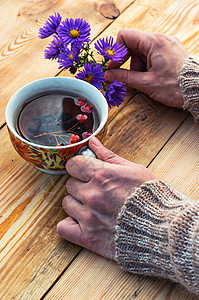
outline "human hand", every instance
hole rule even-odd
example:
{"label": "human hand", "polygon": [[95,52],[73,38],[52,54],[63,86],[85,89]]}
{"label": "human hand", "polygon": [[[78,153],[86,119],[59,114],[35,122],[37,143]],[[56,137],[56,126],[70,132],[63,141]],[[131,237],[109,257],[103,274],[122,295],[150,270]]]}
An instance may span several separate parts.
{"label": "human hand", "polygon": [[97,138],[92,138],[89,143],[90,148],[96,153],[98,159],[92,157],[79,155],[71,158],[67,163],[67,170],[71,176],[66,183],[66,187],[68,194],[63,200],[62,205],[68,215],[69,216],[57,224],[57,232],[65,239],[88,249],[110,259],[114,259],[115,255],[115,244],[114,240],[115,232],[115,227],[118,214],[128,196],[130,196],[135,189],[148,180],[153,180],[154,176],[150,173],[148,169],[143,166],[131,162],[118,156],[103,146]]}
{"label": "human hand", "polygon": [[178,78],[183,64],[188,54],[187,52],[177,37],[173,36],[169,36],[159,33],[149,33],[135,30],[123,29],[119,31],[117,39],[120,44],[124,44],[127,47],[128,51],[125,61],[130,57],[131,58],[130,65],[130,70],[119,68],[122,65],[111,61],[108,65],[108,70],[105,75],[106,79],[109,81],[112,79],[124,82],[128,86],[137,89],[149,95],[153,99],[161,103],[171,107],[182,107],[184,103],[183,97],[180,90]]}

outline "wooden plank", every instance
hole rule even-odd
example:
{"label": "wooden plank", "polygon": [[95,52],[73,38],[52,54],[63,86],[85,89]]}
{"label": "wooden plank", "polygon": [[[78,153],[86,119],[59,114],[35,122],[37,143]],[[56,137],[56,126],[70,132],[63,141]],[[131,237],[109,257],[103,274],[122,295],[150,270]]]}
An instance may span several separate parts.
{"label": "wooden plank", "polygon": [[[165,1],[153,0],[150,1],[146,0],[139,0],[141,1],[136,1],[133,5],[129,6],[115,21],[100,34],[100,38],[110,36],[117,37],[117,34],[120,29],[125,28],[151,32],[161,32],[165,34],[174,35],[180,39],[184,46],[190,54],[194,54],[199,55],[199,34],[198,25],[199,5],[198,1],[192,0],[169,0]],[[69,71],[65,71],[60,74],[63,75],[70,76]],[[124,68],[129,68],[129,61],[124,64]]]}
{"label": "wooden plank", "polygon": [[[140,299],[196,299],[199,298],[189,293],[180,285],[176,285],[168,281],[159,279],[149,279],[142,276],[142,282],[137,284],[137,276],[127,273],[123,274],[114,263],[100,257],[85,250],[80,254],[67,271],[47,295],[45,299],[88,299],[131,299],[135,298]],[[138,163],[142,163],[146,165],[154,145],[161,150],[166,131],[162,126],[171,126],[174,131],[181,123],[174,124],[182,112],[176,110],[164,108],[156,104],[149,99],[145,98],[146,107],[138,95],[119,111],[115,118],[113,117],[109,127],[108,138],[105,144],[111,149],[121,155]],[[103,33],[102,36],[109,35],[110,32],[116,35],[118,28],[126,27],[150,31],[161,31],[165,33],[174,34],[178,36],[190,52],[197,53],[198,41],[198,29],[197,25],[198,7],[198,3],[191,1],[170,1],[164,2],[164,9],[161,1],[139,1],[123,13],[122,18],[118,18],[114,24]],[[163,162],[169,163],[164,159],[162,163],[158,155],[150,166],[156,176],[162,177],[162,169],[171,183],[191,197],[195,197],[197,193],[195,182],[196,183],[197,174],[195,170],[196,155],[191,156],[196,145],[196,129],[191,116],[188,120],[191,124],[191,130],[186,121],[178,131],[178,134],[171,138],[166,146],[161,152],[163,157],[167,155],[175,142],[179,139],[175,152],[175,163],[172,161],[177,168],[180,166],[182,172],[184,162],[188,161],[183,173],[183,180],[178,180],[176,172],[173,168],[169,169]],[[191,141],[190,154],[183,151],[183,157],[180,161],[181,146],[187,148]],[[187,164],[192,175],[186,184],[184,184],[186,178]],[[178,19],[184,26],[173,26]],[[164,21],[166,30],[160,26]],[[149,126],[145,126],[147,118],[150,124]],[[95,274],[99,275],[95,281],[90,278],[95,278]],[[182,14],[176,14],[176,7]],[[135,121],[138,112],[139,123]],[[101,278],[106,278],[106,285],[104,286],[104,282]],[[190,33],[190,38],[187,28],[191,28]],[[150,116],[157,114],[155,119]],[[163,122],[162,118],[162,112],[165,118]],[[160,165],[156,172],[156,165]],[[182,32],[186,26],[185,34]],[[182,139],[184,136],[186,130],[186,138]],[[118,144],[122,145],[119,149]],[[141,125],[143,119],[144,125]],[[122,136],[126,133],[126,137]],[[167,149],[165,154],[164,149]]]}
{"label": "wooden plank", "polygon": [[61,202],[65,194],[65,182],[68,176],[52,176],[39,172],[33,167],[27,164],[14,150],[8,140],[8,136],[5,127],[0,132],[0,143],[2,147],[1,155],[5,158],[0,160],[1,177],[0,182],[0,265],[0,280],[1,284],[0,295],[0,299],[14,299],[10,295],[19,299],[38,299],[51,285],[65,268],[78,253],[81,248],[66,242],[60,242],[60,239],[56,232],[56,226],[57,222],[66,216],[61,207]]}
{"label": "wooden plank", "polygon": [[170,183],[174,186],[178,188],[182,193],[195,200],[199,199],[199,187],[198,183],[199,175],[199,124],[196,124],[190,115],[183,124],[169,141],[151,164],[149,167],[150,171],[155,174],[158,174],[158,178],[163,179]]}
{"label": "wooden plank", "polygon": [[[0,166],[3,176],[1,182],[1,191],[5,193],[1,211],[1,215],[7,227],[10,233],[4,236],[4,254],[0,276],[2,290],[0,296],[4,296],[6,300],[11,295],[17,299],[28,299],[39,298],[49,287],[57,277],[68,265],[78,252],[80,248],[60,240],[55,233],[55,227],[58,221],[65,216],[59,207],[64,193],[65,176],[55,177],[40,173],[24,162],[15,152],[9,143],[5,127],[1,132],[2,157]],[[187,114],[179,110],[168,109],[148,99],[137,96],[132,101],[118,109],[114,109],[110,113],[111,120],[106,145],[119,154],[127,158],[146,165],[150,163],[153,158],[184,119]],[[169,5],[174,5],[172,1],[163,2],[155,1],[138,1],[133,4],[135,10],[129,7],[128,13],[124,15],[124,19],[120,17],[107,30],[104,34],[108,35],[111,33],[116,34],[119,28],[130,26],[135,28],[149,30],[153,29],[154,20],[162,15],[166,18],[170,12]],[[32,52],[30,55],[28,46],[23,46],[27,70],[32,67],[32,61],[37,64],[44,47],[36,44],[37,54],[34,61]],[[52,67],[52,63],[48,61],[45,67],[42,56],[40,69],[33,72],[33,78],[42,72],[48,74],[52,74],[58,65]],[[19,77],[15,76],[13,83],[14,87],[18,88],[17,81],[23,85],[25,76],[25,67],[23,75],[20,73]],[[190,35],[188,39],[188,48],[193,49],[198,44],[196,39]],[[23,63],[22,58],[18,66],[19,54],[15,56],[18,68]],[[196,9],[191,7],[189,13],[194,18]],[[119,279],[121,293],[124,293],[122,286],[126,282]],[[90,270],[92,277],[95,270],[95,263]],[[123,123],[130,135],[124,138],[125,129]],[[13,10],[16,3],[14,0],[9,8]],[[150,289],[153,295],[157,283]],[[175,5],[179,4],[184,6],[184,2],[175,1]],[[19,188],[21,182],[25,183],[23,189]],[[31,193],[29,188],[34,186],[35,190]],[[27,14],[31,21],[35,17]],[[136,127],[133,132],[133,143],[132,140],[132,127]],[[34,263],[30,266],[30,256]],[[19,216],[13,221],[16,212]],[[103,268],[108,268],[106,261]],[[128,150],[120,150],[122,146]],[[86,277],[88,281],[87,286],[92,285]],[[112,290],[117,287],[113,283]],[[29,79],[32,80],[30,73],[28,73]],[[8,68],[9,72],[15,70]],[[12,82],[11,77],[7,80]],[[134,147],[131,152],[130,146]],[[42,21],[44,22],[44,12]],[[28,27],[24,25],[24,30]],[[149,128],[153,128],[151,133]],[[46,194],[48,199],[46,204]],[[4,53],[8,53],[7,49]]]}
{"label": "wooden plank", "polygon": [[[19,0],[3,1],[0,1],[1,18],[0,23],[0,38],[1,42],[0,53],[0,64],[1,84],[0,99],[0,126],[5,122],[4,113],[5,107],[11,96],[14,92],[24,85],[32,81],[45,77],[54,76],[57,72],[57,63],[43,59],[43,52],[51,38],[42,40],[38,38],[38,29],[42,26],[49,15],[53,14],[54,11],[58,11],[64,18],[83,18],[90,23],[92,29],[91,34],[92,39],[105,29],[113,20],[118,14],[122,12],[135,1],[129,0],[125,0],[121,1],[117,0],[112,1],[102,0],[97,1],[91,0],[69,0],[65,1],[55,0],[46,1],[40,0],[23,1]],[[106,14],[103,14],[104,10],[106,10]]]}
{"label": "wooden plank", "polygon": [[[56,278],[62,270],[63,271],[78,252],[80,248],[60,240],[56,233],[55,228],[58,221],[65,217],[61,207],[61,201],[64,196],[65,192],[64,184],[68,176],[51,176],[41,173],[25,162],[18,155],[12,147],[7,134],[5,127],[0,132],[3,160],[0,161],[0,167],[2,174],[0,181],[1,207],[0,205],[1,217],[0,235],[2,235],[0,244],[1,246],[1,265],[0,277],[1,285],[7,288],[0,291],[0,297],[11,293],[20,296],[21,295],[38,296],[34,293],[44,293]],[[184,117],[184,113],[180,111],[171,109],[170,114],[164,113],[165,106],[159,105],[159,114],[155,108],[153,108],[138,95],[133,99],[129,100],[128,104],[122,109],[110,123],[107,143],[110,149],[115,150],[116,144],[121,143],[122,147],[116,147],[124,150],[119,151],[125,157],[146,165],[150,162],[172,133],[176,126]],[[123,131],[130,132],[131,129],[134,133],[130,139],[123,139]],[[120,125],[127,122],[127,124],[120,133]],[[23,281],[20,274],[26,274],[26,282]],[[29,266],[30,256],[35,264]],[[158,118],[162,108],[162,118]],[[53,258],[55,256],[59,257],[56,262]],[[43,268],[47,268],[46,273],[43,273]],[[39,244],[42,246],[42,252],[40,252]],[[149,116],[145,120],[146,111]],[[17,287],[13,291],[13,283]],[[38,286],[42,280],[42,287]],[[143,111],[143,106],[145,114],[139,113]],[[150,131],[153,125],[155,129]],[[136,118],[137,114],[141,117]],[[34,259],[35,252],[37,256]]]}
{"label": "wooden plank", "polygon": [[[70,266],[66,273],[65,272],[56,284],[46,296],[44,300],[65,299],[76,299],[80,300],[87,299],[135,299],[163,299],[196,300],[198,297],[190,293],[184,288],[180,284],[176,284],[166,280],[135,275],[121,271],[115,263],[88,251],[84,250]],[[186,192],[187,196],[195,198],[198,197],[198,186],[197,188],[199,159],[198,150],[198,130],[199,125],[194,123],[192,117],[189,117],[167,143],[159,155],[153,161],[149,168],[157,178],[161,178],[171,183],[182,192]]]}
{"label": "wooden plank", "polygon": [[[159,143],[159,151],[166,140],[171,135],[168,135],[180,126],[180,123],[187,114],[178,110],[167,108],[155,102],[149,98],[140,94],[141,98],[145,98],[145,102],[141,101],[139,96],[133,98],[133,102],[129,103],[128,106],[123,106],[112,109],[109,113],[110,120],[113,119],[109,126],[108,138],[104,144],[118,154],[124,157],[139,163],[146,164],[153,146],[157,147]],[[189,52],[193,54],[199,54],[199,40],[198,21],[199,3],[193,0],[174,1],[172,0],[164,1],[154,0],[152,1],[142,0],[136,2],[132,5],[120,16],[100,36],[100,38],[111,35],[116,37],[117,33],[120,28],[129,28],[154,32],[162,32],[166,34],[172,34],[178,36]],[[124,64],[124,68],[129,68],[129,61]],[[61,75],[69,76],[69,72],[64,71]],[[126,146],[124,147],[118,147],[118,143]],[[184,26],[178,26],[178,22]],[[126,102],[130,99],[128,95]],[[169,133],[166,129],[168,125]],[[139,142],[141,138],[142,143]],[[180,13],[175,13],[179,11]]]}
{"label": "wooden plank", "polygon": [[129,273],[122,270],[117,266],[115,262],[105,259],[100,256],[84,249],[78,256],[73,264],[71,265],[67,271],[44,298],[44,300],[79,300],[118,299],[127,300],[132,299],[141,300],[145,299],[150,300],[158,300],[162,299],[167,300],[197,300],[198,297],[190,293],[180,285],[164,279],[142,276]]}
{"label": "wooden plank", "polygon": [[185,118],[187,114],[185,111],[177,109],[169,108],[154,101],[148,97],[144,96],[144,97],[138,94],[128,101],[128,102],[111,121],[108,127],[108,137],[105,141],[105,145],[114,152],[123,157],[137,163],[147,166],[149,162],[153,159],[153,155],[158,153],[172,134]]}
{"label": "wooden plank", "polygon": [[[0,296],[6,296],[10,293],[19,297],[26,294],[31,297],[45,292],[56,278],[59,273],[63,271],[78,252],[80,248],[59,240],[55,230],[56,225],[60,219],[64,218],[64,214],[61,208],[61,201],[65,194],[65,190],[64,186],[67,176],[51,176],[41,173],[25,162],[15,151],[10,143],[6,128],[3,128],[0,132],[0,143],[2,146],[0,167],[2,174],[0,181],[0,193],[1,197],[0,214],[1,216],[0,235],[2,235],[0,243],[1,247],[0,279],[2,287],[7,287],[0,290]],[[146,165],[150,162],[159,150],[165,143],[177,126],[181,123],[184,118],[184,112],[173,109],[170,111],[165,107],[156,103],[152,106],[138,95],[127,103],[115,117],[111,116],[112,120],[109,125],[108,138],[106,144],[113,150],[122,149],[117,151],[120,155]],[[128,139],[124,135],[125,131],[133,132]],[[26,273],[26,282],[23,281],[21,275]],[[60,258],[56,261],[50,258],[57,255]],[[30,267],[30,257],[35,262]],[[46,265],[48,271],[42,273]],[[39,251],[40,244],[42,248],[42,252]],[[12,289],[14,284],[17,289]],[[35,253],[38,255],[33,259]],[[154,129],[149,130],[153,125]],[[120,130],[123,123],[124,127]],[[43,284],[40,286],[41,280]]]}

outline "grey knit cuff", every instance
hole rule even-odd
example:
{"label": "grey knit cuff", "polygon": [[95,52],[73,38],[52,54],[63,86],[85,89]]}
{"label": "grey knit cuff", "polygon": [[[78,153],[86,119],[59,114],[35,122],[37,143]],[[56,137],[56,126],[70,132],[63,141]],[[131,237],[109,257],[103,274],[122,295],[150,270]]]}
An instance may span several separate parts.
{"label": "grey knit cuff", "polygon": [[176,276],[179,282],[192,292],[199,294],[199,204],[195,203],[190,203],[171,223],[169,231],[169,241],[171,258],[174,268]]}
{"label": "grey knit cuff", "polygon": [[183,108],[189,110],[189,111],[193,116],[196,122],[197,121],[199,120],[199,58],[195,56],[189,56],[186,60],[184,64],[180,73],[179,80],[181,91],[183,95],[184,100],[184,104]]}
{"label": "grey knit cuff", "polygon": [[[192,288],[192,281],[190,273],[185,275],[186,266],[181,259],[182,257],[184,244],[182,232],[184,232],[185,225],[183,220],[181,220],[184,211],[186,212],[191,202],[190,200],[175,190],[169,185],[161,181],[154,180],[146,183],[139,188],[127,199],[118,216],[118,222],[116,227],[115,246],[115,259],[122,268],[130,272],[153,276],[158,276],[171,279],[176,282],[180,282],[190,289],[196,292],[194,287]],[[177,242],[176,236],[181,237],[181,241]],[[190,244],[193,242],[192,237],[190,237]],[[190,233],[189,226],[187,223],[187,229]],[[187,282],[183,279],[188,276]]]}

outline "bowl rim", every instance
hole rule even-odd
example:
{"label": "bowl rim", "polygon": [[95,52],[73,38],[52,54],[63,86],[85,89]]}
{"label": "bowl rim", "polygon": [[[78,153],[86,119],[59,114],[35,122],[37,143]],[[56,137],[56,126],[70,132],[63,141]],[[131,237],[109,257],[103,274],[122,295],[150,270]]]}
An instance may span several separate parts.
{"label": "bowl rim", "polygon": [[[49,149],[59,150],[62,149],[70,148],[83,144],[87,143],[90,139],[100,133],[102,129],[106,126],[106,124],[108,117],[108,105],[106,100],[103,94],[94,86],[89,83],[79,79],[75,78],[67,77],[63,76],[59,76],[57,77],[47,77],[36,80],[29,83],[25,85],[16,91],[11,97],[8,103],[7,104],[5,112],[5,118],[7,126],[14,136],[16,137],[24,143],[29,145],[30,146],[38,148]],[[18,94],[19,94],[24,91],[23,90],[28,88],[35,84],[36,83],[44,81],[51,81],[51,80],[55,81],[60,80],[65,80],[78,83],[78,85],[83,85],[87,88],[91,89],[94,92],[98,94],[99,98],[101,98],[104,103],[104,106],[103,117],[98,127],[88,138],[84,139],[81,141],[73,144],[62,146],[47,146],[34,143],[27,140],[20,136],[17,132],[9,117],[11,106]]]}

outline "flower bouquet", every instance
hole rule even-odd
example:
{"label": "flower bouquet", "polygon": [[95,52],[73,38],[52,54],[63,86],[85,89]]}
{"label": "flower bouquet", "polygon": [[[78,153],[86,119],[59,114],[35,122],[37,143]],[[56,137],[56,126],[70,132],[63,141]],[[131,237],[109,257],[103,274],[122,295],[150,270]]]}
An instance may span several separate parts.
{"label": "flower bouquet", "polygon": [[[58,12],[53,15],[49,16],[43,27],[39,29],[39,37],[42,39],[52,36],[53,39],[45,50],[44,53],[44,58],[52,60],[57,60],[59,67],[57,68],[64,70],[68,69],[78,79],[84,80],[93,85],[98,89],[101,90],[105,97],[109,106],[118,106],[123,102],[126,93],[126,89],[122,82],[112,81],[111,83],[107,82],[104,75],[107,68],[107,62],[111,60],[118,63],[121,63],[127,53],[127,49],[122,45],[117,42],[114,43],[113,36],[97,40],[94,44],[96,50],[92,50],[89,43],[90,41],[90,33],[91,29],[89,24],[84,20],[79,18],[75,19],[67,19],[63,21],[61,16]],[[102,60],[99,63],[94,56],[94,51],[97,51],[102,56]]]}

